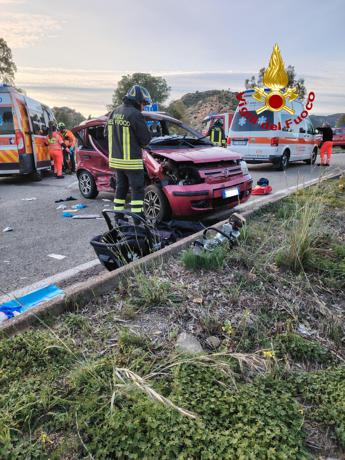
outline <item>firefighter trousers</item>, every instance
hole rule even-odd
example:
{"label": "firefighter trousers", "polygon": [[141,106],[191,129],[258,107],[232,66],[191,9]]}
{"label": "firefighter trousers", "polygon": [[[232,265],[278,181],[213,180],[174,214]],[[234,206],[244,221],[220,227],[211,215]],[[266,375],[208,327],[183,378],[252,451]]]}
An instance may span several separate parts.
{"label": "firefighter trousers", "polygon": [[130,206],[131,212],[136,213],[142,215],[143,211],[144,189],[145,185],[144,170],[143,169],[137,170],[124,170],[120,169],[116,171],[116,186],[114,202],[114,210],[119,211],[124,210],[127,195],[130,188],[131,194],[131,199]]}

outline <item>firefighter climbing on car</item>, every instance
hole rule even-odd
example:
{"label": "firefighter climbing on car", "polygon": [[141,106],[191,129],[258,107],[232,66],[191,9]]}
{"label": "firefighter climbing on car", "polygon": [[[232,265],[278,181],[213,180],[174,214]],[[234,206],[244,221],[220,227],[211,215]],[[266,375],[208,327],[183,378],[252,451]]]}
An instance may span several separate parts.
{"label": "firefighter climbing on car", "polygon": [[142,148],[148,145],[151,139],[151,135],[142,113],[145,106],[151,104],[151,98],[149,92],[143,87],[135,84],[127,93],[123,100],[123,104],[112,111],[109,116],[107,125],[109,149],[109,165],[111,169],[116,171],[116,186],[114,202],[114,211],[123,211],[125,208],[126,199],[129,189],[131,193],[130,211],[143,218],[144,189],[145,185],[144,170],[142,155]]}
{"label": "firefighter climbing on car", "polygon": [[211,142],[215,144],[216,145],[226,147],[226,138],[223,126],[223,120],[218,118],[214,122],[212,126],[209,130],[207,134],[210,138]]}
{"label": "firefighter climbing on car", "polygon": [[65,172],[71,173],[75,173],[75,157],[76,139],[74,135],[71,131],[67,129],[65,123],[61,122],[57,124],[59,132],[63,139],[65,147],[63,149],[63,154],[64,160],[63,164]]}

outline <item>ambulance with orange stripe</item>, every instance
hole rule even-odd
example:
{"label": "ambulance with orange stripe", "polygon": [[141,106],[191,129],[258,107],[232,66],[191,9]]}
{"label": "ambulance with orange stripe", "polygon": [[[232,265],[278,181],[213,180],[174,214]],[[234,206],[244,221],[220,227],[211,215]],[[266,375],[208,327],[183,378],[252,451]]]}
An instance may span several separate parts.
{"label": "ambulance with orange stripe", "polygon": [[31,175],[33,179],[39,180],[41,177],[41,171],[51,168],[51,161],[48,151],[46,139],[49,122],[56,122],[52,111],[46,106],[20,93],[13,87],[4,84],[0,86],[0,176],[18,174]]}
{"label": "ambulance with orange stripe", "polygon": [[241,97],[245,102],[239,103],[232,121],[227,141],[228,148],[241,155],[243,160],[250,164],[265,163],[272,163],[278,170],[285,170],[291,162],[303,161],[309,164],[314,164],[317,158],[319,141],[316,136],[315,130],[308,116],[300,117],[307,114],[301,100],[286,101],[286,106],[290,108],[290,113],[285,110],[276,111],[264,110],[258,114],[257,110],[262,108],[262,103],[253,98],[254,90],[245,90]]}

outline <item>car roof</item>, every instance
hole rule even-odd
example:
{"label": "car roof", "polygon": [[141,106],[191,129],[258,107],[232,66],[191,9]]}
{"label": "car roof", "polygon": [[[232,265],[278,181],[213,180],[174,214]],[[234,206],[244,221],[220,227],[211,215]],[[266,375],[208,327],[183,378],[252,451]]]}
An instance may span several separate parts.
{"label": "car roof", "polygon": [[[179,120],[169,115],[164,112],[156,112],[142,111],[143,116],[149,120],[160,121],[170,121],[180,125],[184,124]],[[84,121],[77,126],[72,129],[77,130],[85,127],[94,126],[102,124],[106,124],[108,118],[108,114],[102,116]]]}

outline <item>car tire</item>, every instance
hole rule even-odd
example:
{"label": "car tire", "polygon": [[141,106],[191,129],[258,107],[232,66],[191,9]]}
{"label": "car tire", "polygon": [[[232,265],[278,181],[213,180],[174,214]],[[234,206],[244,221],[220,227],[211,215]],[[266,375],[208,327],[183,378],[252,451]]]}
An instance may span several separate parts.
{"label": "car tire", "polygon": [[91,199],[96,198],[99,192],[98,193],[97,187],[95,181],[93,177],[88,171],[84,170],[78,173],[78,177],[79,187],[80,192],[84,198]]}
{"label": "car tire", "polygon": [[288,168],[290,155],[289,152],[285,151],[281,157],[279,161],[276,166],[276,169],[280,171],[284,171]]}
{"label": "car tire", "polygon": [[145,188],[144,205],[144,210],[145,218],[150,221],[156,223],[167,220],[171,217],[171,211],[169,203],[167,199],[162,190],[158,187],[154,185],[151,185]]}
{"label": "car tire", "polygon": [[312,155],[310,159],[309,160],[305,160],[305,163],[309,165],[314,165],[316,161],[318,153],[317,149],[315,148],[312,153]]}
{"label": "car tire", "polygon": [[339,146],[341,147],[341,149],[345,149],[345,145]]}

